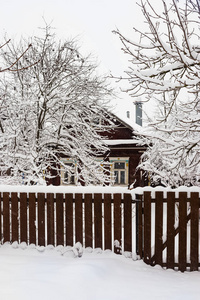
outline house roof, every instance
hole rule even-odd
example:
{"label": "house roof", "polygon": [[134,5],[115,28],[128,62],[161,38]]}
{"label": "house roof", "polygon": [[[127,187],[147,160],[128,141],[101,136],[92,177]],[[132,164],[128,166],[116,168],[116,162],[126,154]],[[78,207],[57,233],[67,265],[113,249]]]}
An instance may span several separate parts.
{"label": "house roof", "polygon": [[[114,103],[112,106],[109,110],[110,114],[114,117],[121,123],[126,127],[130,129],[134,132],[138,132],[142,131],[142,127],[135,122],[135,108],[133,102],[129,99],[114,99],[113,102]],[[127,112],[128,110],[130,113],[130,118],[128,118],[126,114]]]}
{"label": "house roof", "polygon": [[103,141],[109,146],[116,145],[123,145],[121,144],[125,145],[136,144],[138,143],[138,140],[136,139],[117,139],[107,140],[107,139]]}
{"label": "house roof", "polygon": [[128,118],[125,116],[123,117],[118,115],[118,113],[114,113],[116,112],[110,114],[114,115],[112,116],[114,117],[121,123],[126,127],[127,127],[132,130],[133,130],[133,132],[135,131],[140,132],[142,128],[141,126],[135,123],[132,119]]}

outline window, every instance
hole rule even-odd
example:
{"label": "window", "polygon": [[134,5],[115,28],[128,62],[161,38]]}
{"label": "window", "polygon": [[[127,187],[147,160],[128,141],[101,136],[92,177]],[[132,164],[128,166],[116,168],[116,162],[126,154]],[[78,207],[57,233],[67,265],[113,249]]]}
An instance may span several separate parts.
{"label": "window", "polygon": [[112,163],[112,167],[111,170],[113,174],[114,178],[114,184],[117,185],[127,185],[128,183],[128,174],[129,176],[128,168],[128,164],[129,158],[110,158],[110,162]]}
{"label": "window", "polygon": [[75,183],[75,179],[74,172],[75,171],[74,164],[73,163],[69,163],[65,164],[67,168],[68,167],[70,167],[66,169],[68,170],[65,170],[64,175],[64,184],[73,184]]}
{"label": "window", "polygon": [[75,177],[76,169],[76,164],[71,160],[68,159],[63,161],[63,165],[61,169],[61,185],[65,185],[76,184],[76,175]]}
{"label": "window", "polygon": [[114,169],[125,169],[125,162],[115,162],[114,165]]}

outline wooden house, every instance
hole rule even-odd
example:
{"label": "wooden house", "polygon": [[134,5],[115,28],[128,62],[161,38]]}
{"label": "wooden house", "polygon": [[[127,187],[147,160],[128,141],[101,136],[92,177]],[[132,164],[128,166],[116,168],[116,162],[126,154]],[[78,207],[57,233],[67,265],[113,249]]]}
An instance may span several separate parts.
{"label": "wooden house", "polygon": [[[147,185],[147,181],[141,170],[137,170],[141,155],[145,150],[145,146],[139,146],[136,139],[134,135],[134,126],[140,126],[136,124],[132,127],[129,123],[121,119],[114,114],[112,120],[114,124],[113,129],[106,132],[101,133],[101,137],[105,137],[104,142],[108,145],[109,151],[105,155],[107,161],[109,161],[110,165],[111,172],[114,176],[113,180],[115,185],[126,186],[132,186],[134,187]],[[74,175],[70,175],[67,171],[61,169],[61,177],[55,178],[51,184],[56,185],[77,185],[76,179]],[[69,158],[62,158],[69,166],[73,166],[73,161]],[[102,160],[104,158],[97,158],[98,160]]]}
{"label": "wooden house", "polygon": [[147,149],[143,146],[139,146],[138,141],[134,135],[134,128],[126,122],[119,118],[114,115],[113,121],[115,125],[113,129],[109,132],[104,134],[110,138],[105,140],[105,142],[109,148],[109,159],[111,167],[111,170],[115,177],[115,184],[125,186],[143,186],[147,185],[147,180],[142,171],[137,169],[138,163],[139,165],[141,154]]}

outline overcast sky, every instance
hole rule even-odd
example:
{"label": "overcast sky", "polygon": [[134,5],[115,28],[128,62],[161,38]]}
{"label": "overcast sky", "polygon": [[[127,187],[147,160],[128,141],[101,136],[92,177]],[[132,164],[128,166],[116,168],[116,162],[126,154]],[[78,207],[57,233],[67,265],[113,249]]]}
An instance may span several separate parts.
{"label": "overcast sky", "polygon": [[64,38],[73,37],[78,35],[83,49],[88,49],[88,52],[92,52],[99,57],[99,59],[105,67],[113,72],[122,71],[125,60],[120,49],[121,45],[117,37],[111,31],[118,28],[122,31],[132,33],[131,28],[141,20],[141,13],[139,8],[136,4],[136,0],[27,0],[4,0],[1,4],[1,34],[7,33],[8,37],[19,37],[26,34],[31,35],[37,32],[37,28],[44,26],[43,18],[54,27],[59,37]]}
{"label": "overcast sky", "polygon": [[[118,37],[111,32],[117,28],[122,32],[134,39],[134,34],[132,27],[142,26],[143,22],[142,13],[136,2],[141,1],[131,0],[5,0],[1,2],[1,38],[6,34],[10,38],[18,39],[23,35],[27,35],[31,36],[38,33],[38,27],[44,27],[44,23],[43,18],[54,27],[58,37],[62,39],[78,36],[83,51],[94,53],[98,58],[101,68],[111,72],[115,75],[121,75],[127,64],[127,59],[121,50],[121,44]],[[153,0],[153,4],[157,2],[161,0]],[[128,96],[123,97],[127,99]]]}

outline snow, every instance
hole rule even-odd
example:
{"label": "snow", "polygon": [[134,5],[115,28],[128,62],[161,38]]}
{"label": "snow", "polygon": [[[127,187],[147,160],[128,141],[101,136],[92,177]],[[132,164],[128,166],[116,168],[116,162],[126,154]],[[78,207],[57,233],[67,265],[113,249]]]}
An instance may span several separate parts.
{"label": "snow", "polygon": [[115,140],[115,139],[113,140],[102,140],[104,141],[106,145],[119,145],[123,144],[123,145],[127,144],[125,145],[130,144],[138,144],[138,140],[134,139],[119,139]]}
{"label": "snow", "polygon": [[127,187],[113,186],[108,186],[104,187],[99,185],[99,186],[90,185],[88,186],[52,186],[54,185],[46,186],[42,186],[36,185],[32,186],[24,185],[0,185],[0,192],[7,192],[12,193],[10,192],[25,193],[61,193],[65,194],[70,193],[80,193],[84,194],[89,193],[112,193],[110,194],[117,193],[123,193],[130,192]]}
{"label": "snow", "polygon": [[55,248],[52,246],[46,247],[48,248],[22,245],[14,244],[15,245],[5,244],[0,247],[0,280],[1,300],[8,300],[12,299],[19,300],[47,299],[50,300],[61,299],[75,300],[79,299],[86,300],[105,300],[154,299],[182,299],[180,300],[188,299],[192,300],[199,299],[200,289],[199,280],[200,276],[199,272],[187,272],[183,273],[171,270],[164,270],[158,266],[152,267],[147,265],[141,260],[134,261],[130,258],[115,254],[110,251],[103,251],[98,250],[84,249],[82,257],[75,257],[72,249],[65,249],[61,246]]}
{"label": "snow", "polygon": [[108,193],[112,195],[118,193],[123,194],[127,193],[131,193],[132,199],[135,199],[135,195],[142,195],[146,191],[151,193],[151,197],[155,199],[155,192],[159,192],[159,191],[163,192],[164,199],[166,197],[168,192],[174,192],[177,199],[180,192],[187,192],[187,196],[190,198],[191,192],[195,192],[199,193],[200,198],[200,187],[194,186],[189,187],[185,186],[181,186],[175,189],[171,189],[170,187],[164,187],[160,186],[154,187],[147,186],[143,187],[139,187],[132,189],[128,189],[128,187],[114,186],[102,186],[98,185],[96,186],[92,185],[84,186],[55,186],[49,185],[51,186],[36,185],[32,186],[24,185],[0,185],[0,193],[6,192],[10,193],[14,192],[21,193],[59,193],[66,194],[73,193],[90,194],[100,193],[104,194]]}
{"label": "snow", "polygon": [[[20,244],[14,242],[13,244],[7,243],[0,245],[0,288],[1,294],[0,299],[5,300],[20,300],[24,299],[29,300],[42,299],[55,300],[55,298],[73,300],[77,299],[88,300],[125,300],[134,299],[139,300],[170,299],[188,299],[192,300],[199,299],[200,291],[199,281],[200,277],[200,272],[186,272],[182,273],[178,271],[162,269],[159,265],[152,267],[147,265],[141,260],[137,260],[137,256],[133,253],[128,252],[118,256],[109,250],[102,251],[101,249],[83,248],[80,243],[76,243],[74,247],[69,247],[47,245],[47,247],[31,245],[27,246],[24,242]],[[157,190],[165,192],[172,191],[168,188],[158,187],[154,188],[148,187],[131,190],[120,187],[99,187],[90,186],[86,187],[24,186],[6,186],[0,185],[0,192],[36,192],[84,193],[130,193],[133,198],[135,194],[141,194],[145,191],[150,191],[153,196]],[[200,188],[194,187],[190,188],[184,187],[172,190],[177,193],[185,191],[189,194],[195,191],[200,193]]]}

